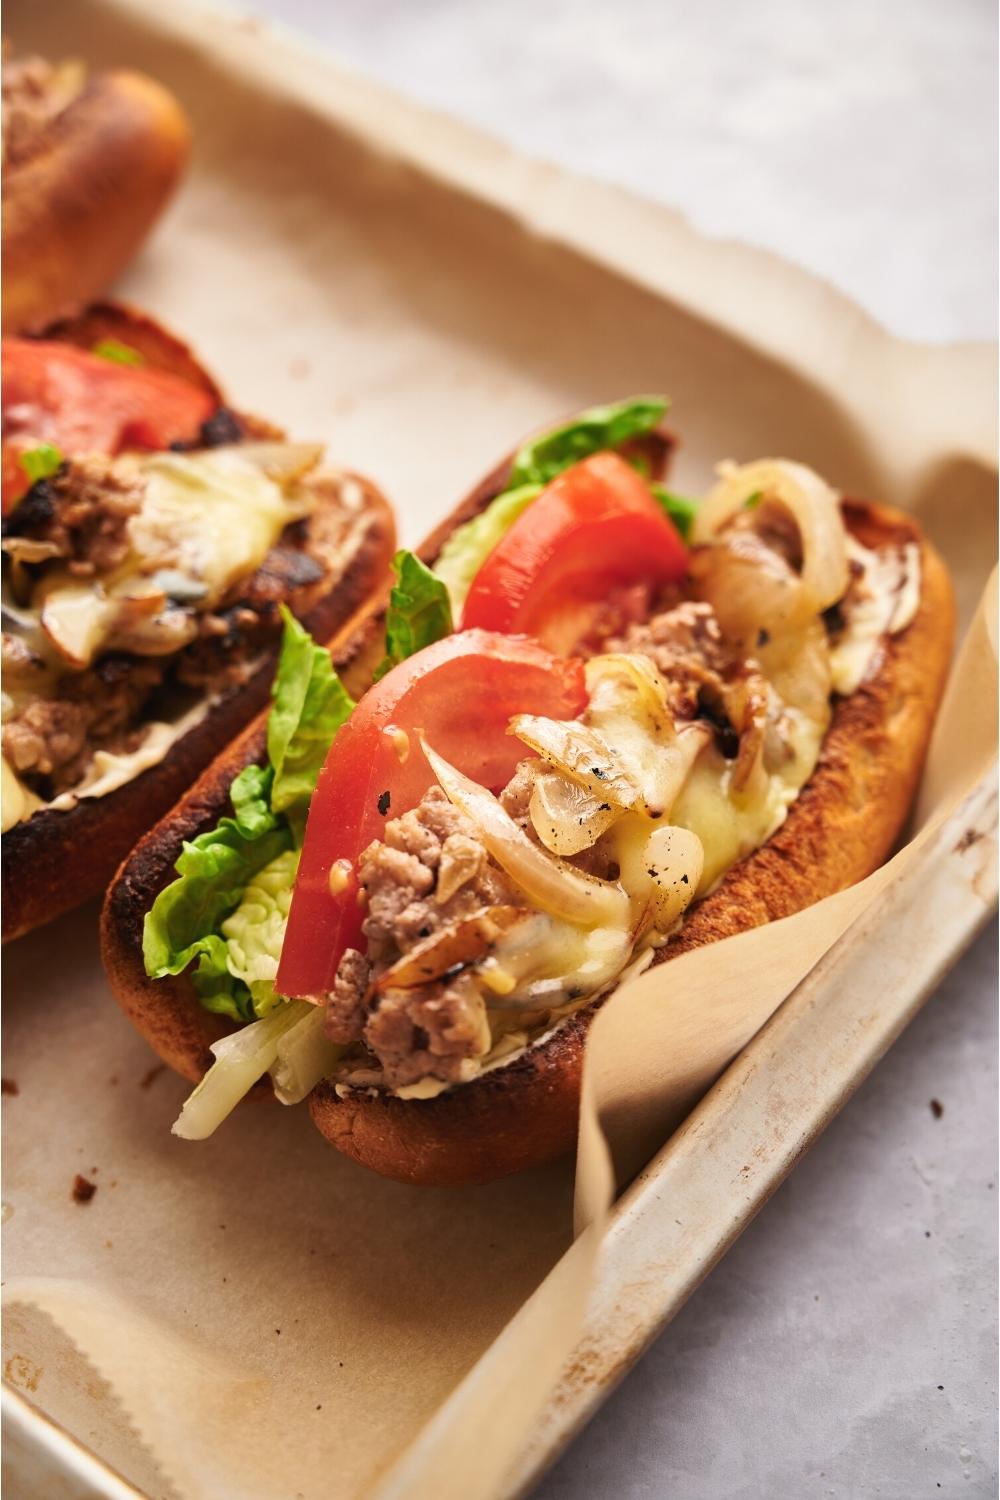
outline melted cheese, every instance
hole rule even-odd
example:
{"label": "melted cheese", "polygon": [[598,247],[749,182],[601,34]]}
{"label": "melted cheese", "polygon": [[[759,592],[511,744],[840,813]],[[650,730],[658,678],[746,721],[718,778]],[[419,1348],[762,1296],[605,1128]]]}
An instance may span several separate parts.
{"label": "melted cheese", "polygon": [[725,760],[713,745],[702,755],[685,784],[671,815],[674,822],[698,835],[704,849],[704,867],[697,895],[702,896],[715,887],[731,866],[761,846],[784,822],[787,812],[815,768],[824,737],[824,727],[790,709],[784,712],[784,741],[788,755],[778,769],[765,776],[756,795],[747,798],[731,791],[733,763]]}
{"label": "melted cheese", "polygon": [[[144,568],[169,567],[205,586],[207,604],[217,601],[234,580],[253,574],[290,520],[309,511],[300,498],[290,494],[259,464],[252,444],[245,453],[239,444],[190,455],[163,453],[149,457],[142,466],[148,486],[141,510],[129,524],[130,541]],[[319,451],[309,447],[314,460]]]}
{"label": "melted cheese", "polygon": [[217,605],[233,583],[254,573],[289,523],[310,513],[316,498],[298,481],[317,461],[321,450],[314,445],[244,444],[187,454],[157,453],[133,462],[144,484],[141,508],[127,521],[128,557],[114,571],[82,582],[65,566],[49,568],[35,589],[31,605],[51,646],[68,665],[82,671],[103,651],[116,647],[142,654],[168,654],[184,646],[196,632],[194,610],[209,610]]}

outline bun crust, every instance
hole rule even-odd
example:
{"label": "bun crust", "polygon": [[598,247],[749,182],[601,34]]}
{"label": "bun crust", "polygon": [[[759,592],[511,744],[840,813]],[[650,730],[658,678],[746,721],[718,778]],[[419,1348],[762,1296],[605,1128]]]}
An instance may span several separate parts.
{"label": "bun crust", "polygon": [[2,246],[4,265],[2,315],[3,333],[31,332],[75,311],[105,290],[132,259],[162,211],[186,164],[190,143],[189,125],[176,99],[159,84],[139,73],[123,71],[96,75],[68,105],[41,129],[29,155],[9,167],[4,176]]}
{"label": "bun crust", "polygon": [[[905,631],[884,641],[876,671],[851,697],[838,701],[816,770],[772,840],[731,870],[717,889],[694,908],[676,938],[657,953],[654,963],[665,962],[686,950],[793,913],[865,877],[886,859],[900,833],[914,795],[951,657],[955,618],[948,570],[910,517],[888,508],[849,499],[843,503],[849,528],[867,546],[914,540],[921,548],[922,584],[918,613]],[[550,1161],[574,1148],[580,1079],[586,1035],[597,1004],[567,1017],[546,1039],[472,1082],[425,1101],[359,1093],[342,1098],[324,1081],[311,1093],[308,1107],[319,1130],[344,1154],[387,1177],[414,1184],[449,1185],[480,1183]],[[158,891],[169,882],[182,841],[215,822],[228,806],[228,787],[241,768],[264,755],[264,716],[207,770],[175,810],[146,836],[123,866],[109,892],[102,919],[102,954],[112,989],[122,1008],[166,1063],[194,1082],[213,1061],[207,1047],[233,1027],[202,1008],[186,974],[153,982],[143,972],[142,921]],[[381,605],[372,599],[365,617],[335,641],[333,658],[355,692],[381,651]],[[475,512],[503,485],[503,464],[465,505],[430,538],[420,553],[431,561],[454,526]]]}

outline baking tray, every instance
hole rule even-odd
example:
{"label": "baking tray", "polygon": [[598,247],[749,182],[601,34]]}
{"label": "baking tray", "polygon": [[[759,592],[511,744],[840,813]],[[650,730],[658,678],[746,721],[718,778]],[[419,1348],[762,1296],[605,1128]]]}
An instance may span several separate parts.
{"label": "baking tray", "polygon": [[[337,458],[378,478],[400,509],[403,539],[416,541],[517,436],[551,415],[636,389],[670,389],[682,445],[676,470],[678,488],[703,489],[716,459],[791,449],[847,489],[914,506],[954,569],[966,621],[984,579],[995,488],[994,361],[992,349],[924,350],[891,338],[844,297],[772,256],[700,237],[668,211],[531,161],[359,79],[256,22],[179,3],[166,8],[111,0],[54,0],[45,6],[8,5],[8,30],[20,45],[146,68],[175,88],[192,112],[198,144],[192,177],[124,291],[188,334],[244,405],[328,443]],[[937,835],[921,866],[891,888],[797,990],[623,1197],[613,1215],[580,1341],[550,1399],[492,1494],[522,1492],[557,1453],[731,1243],[957,958],[995,902],[995,786],[982,781]],[[19,1069],[31,1046],[27,1010],[39,990],[82,1061],[83,1077],[51,1123],[36,1112],[31,1140],[10,1113],[6,1194],[14,1206],[6,1274],[90,1272],[96,1219],[51,1209],[48,1197],[81,1152],[104,1151],[104,1171],[156,1172],[169,1193],[199,1192],[212,1155],[177,1157],[166,1134],[172,1104],[154,1104],[164,1079],[124,1109],[108,1100],[107,1075],[138,1077],[149,1070],[142,1046],[108,1005],[95,954],[92,907],[13,949],[8,966],[8,1063]],[[21,1495],[171,1493],[105,1386],[58,1378],[72,1351],[35,1366],[23,1330],[8,1317],[6,1462]],[[564,1167],[466,1199],[470,1220],[531,1218],[535,1240],[526,1252],[498,1226],[491,1250],[509,1285],[505,1304],[473,1305],[420,1397],[399,1413],[407,1441],[433,1430],[433,1412],[514,1345],[541,1299],[557,1297],[567,1264],[570,1175]],[[246,1130],[273,1195],[281,1165],[275,1135],[321,1166],[358,1209],[357,1174],[291,1124],[251,1120]],[[26,1213],[54,1216],[53,1251],[46,1266],[24,1266],[17,1240]],[[427,1195],[413,1243],[421,1251],[455,1200]],[[362,1494],[398,1453],[386,1450],[340,1492]],[[119,1280],[135,1247],[124,1224],[107,1256]],[[960,505],[977,524],[954,527]],[[406,1192],[371,1183],[370,1195]]]}

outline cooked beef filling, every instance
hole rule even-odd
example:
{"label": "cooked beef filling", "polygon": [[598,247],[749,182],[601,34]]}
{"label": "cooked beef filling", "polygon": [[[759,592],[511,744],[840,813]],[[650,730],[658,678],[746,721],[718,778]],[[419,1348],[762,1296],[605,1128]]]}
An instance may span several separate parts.
{"label": "cooked beef filling", "polygon": [[[167,605],[156,622],[160,637],[146,636],[138,649],[110,649],[84,670],[73,671],[49,645],[42,630],[26,624],[19,611],[48,567],[60,567],[71,577],[100,588],[130,557],[129,521],[141,511],[145,482],[139,461],[127,456],[110,458],[93,455],[65,462],[53,477],[37,482],[3,523],[3,536],[14,556],[5,556],[5,612],[3,642],[5,702],[0,744],[13,770],[43,800],[72,789],[87,772],[98,749],[124,754],[139,746],[146,724],[192,702],[192,692],[211,694],[235,690],[248,679],[262,653],[275,643],[281,629],[279,605],[292,604],[322,581],[330,565],[314,542],[309,518],[293,520],[250,577],[237,580],[213,609],[197,609],[198,590],[182,577],[164,576]],[[207,446],[217,446],[244,432],[234,415],[222,408],[206,425]]]}
{"label": "cooked beef filling", "polygon": [[377,1057],[394,1087],[428,1076],[452,1082],[459,1077],[462,1060],[480,1055],[490,1045],[485,1003],[476,985],[462,974],[417,988],[373,990],[373,982],[404,954],[435,933],[487,908],[516,902],[515,889],[505,874],[490,860],[473,823],[449,802],[440,787],[431,787],[416,808],[387,823],[384,839],[373,843],[360,857],[358,879],[368,903],[363,929],[369,945],[369,958],[349,949],[341,960],[329,1004],[327,1025],[329,1038],[343,1044],[363,1040]]}
{"label": "cooked beef filling", "polygon": [[62,466],[51,479],[38,481],[3,522],[3,536],[27,539],[51,548],[50,557],[67,560],[69,572],[78,577],[91,577],[100,572],[109,572],[124,561],[129,551],[127,521],[141,508],[144,486],[139,471],[120,459],[93,455]]}
{"label": "cooked beef filling", "polygon": [[77,784],[91,763],[97,748],[123,754],[136,747],[145,729],[137,721],[147,701],[164,680],[166,668],[162,660],[115,656],[105,657],[91,670],[62,679],[58,690],[66,696],[35,699],[2,727],[2,751],[16,772],[43,796],[56,796]]}

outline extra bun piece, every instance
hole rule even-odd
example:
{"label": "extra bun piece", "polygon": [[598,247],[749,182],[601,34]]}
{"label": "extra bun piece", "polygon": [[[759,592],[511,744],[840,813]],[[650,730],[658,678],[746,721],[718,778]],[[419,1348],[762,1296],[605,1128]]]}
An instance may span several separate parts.
{"label": "extra bun piece", "polygon": [[123,71],[97,74],[67,106],[41,127],[29,151],[4,171],[2,247],[4,266],[2,315],[3,333],[32,332],[78,310],[106,290],[133,258],[165,206],[187,162],[191,129],[178,103],[165,88],[140,73]]}

